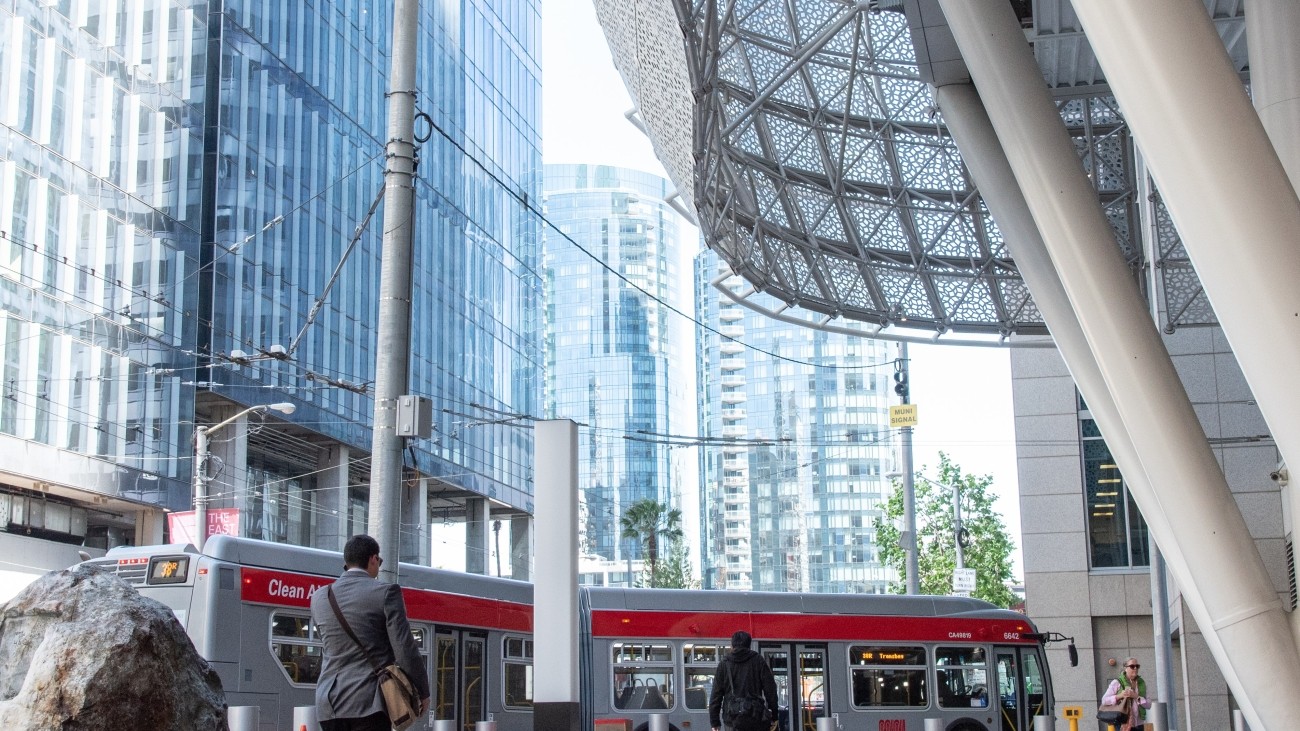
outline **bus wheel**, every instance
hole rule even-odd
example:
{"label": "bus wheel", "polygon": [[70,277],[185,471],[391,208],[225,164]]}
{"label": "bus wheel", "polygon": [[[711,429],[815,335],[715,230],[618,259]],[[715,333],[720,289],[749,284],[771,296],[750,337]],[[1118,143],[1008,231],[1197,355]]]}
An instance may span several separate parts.
{"label": "bus wheel", "polygon": [[987,727],[979,721],[969,718],[961,718],[948,725],[945,731],[988,731]]}
{"label": "bus wheel", "polygon": [[[647,721],[635,727],[634,731],[649,731],[649,725]],[[676,725],[669,723],[669,731],[681,731]]]}

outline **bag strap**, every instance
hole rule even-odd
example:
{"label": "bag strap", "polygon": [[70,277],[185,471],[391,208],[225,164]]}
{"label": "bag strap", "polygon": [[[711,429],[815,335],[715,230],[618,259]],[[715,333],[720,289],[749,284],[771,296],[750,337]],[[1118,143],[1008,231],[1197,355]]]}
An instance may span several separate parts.
{"label": "bag strap", "polygon": [[384,666],[381,662],[377,661],[368,648],[363,645],[348,623],[341,610],[333,593],[331,584],[327,589],[327,596],[333,611],[345,632],[357,645],[373,664],[377,673],[382,671]]}

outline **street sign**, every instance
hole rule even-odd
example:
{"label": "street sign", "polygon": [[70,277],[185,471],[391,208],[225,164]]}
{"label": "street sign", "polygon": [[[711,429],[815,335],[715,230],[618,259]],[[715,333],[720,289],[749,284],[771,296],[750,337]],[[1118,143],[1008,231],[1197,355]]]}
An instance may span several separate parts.
{"label": "street sign", "polygon": [[890,428],[915,427],[918,423],[917,404],[890,405]]}
{"label": "street sign", "polygon": [[958,568],[953,571],[952,583],[954,592],[973,592],[976,588],[976,570],[972,568]]}

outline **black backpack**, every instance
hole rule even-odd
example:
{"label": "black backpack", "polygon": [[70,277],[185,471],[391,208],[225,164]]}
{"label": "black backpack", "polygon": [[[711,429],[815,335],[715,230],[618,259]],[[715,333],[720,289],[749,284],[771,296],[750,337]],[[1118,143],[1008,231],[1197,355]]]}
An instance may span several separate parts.
{"label": "black backpack", "polygon": [[734,667],[733,663],[727,663],[730,692],[726,694],[721,710],[722,720],[729,726],[736,726],[738,721],[750,721],[760,723],[770,722],[766,701],[762,698],[747,694],[743,695],[738,692],[735,681]]}

